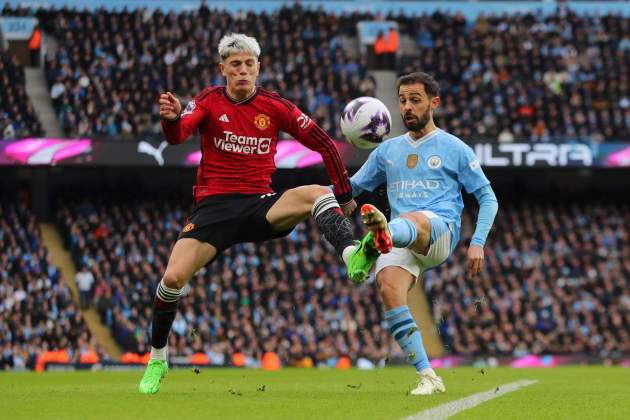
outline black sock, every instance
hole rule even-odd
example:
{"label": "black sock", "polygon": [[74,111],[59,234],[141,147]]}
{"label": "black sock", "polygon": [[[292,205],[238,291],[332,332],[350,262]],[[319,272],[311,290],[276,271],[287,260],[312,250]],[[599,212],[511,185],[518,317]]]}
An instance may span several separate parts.
{"label": "black sock", "polygon": [[321,196],[315,201],[312,212],[316,224],[319,230],[327,241],[334,247],[337,253],[341,256],[345,248],[354,244],[353,229],[350,220],[344,215],[332,193]]}
{"label": "black sock", "polygon": [[169,288],[163,284],[163,279],[159,284],[156,293],[154,304],[152,322],[152,332],[151,343],[152,347],[158,349],[166,347],[169,333],[177,311],[180,289]]}

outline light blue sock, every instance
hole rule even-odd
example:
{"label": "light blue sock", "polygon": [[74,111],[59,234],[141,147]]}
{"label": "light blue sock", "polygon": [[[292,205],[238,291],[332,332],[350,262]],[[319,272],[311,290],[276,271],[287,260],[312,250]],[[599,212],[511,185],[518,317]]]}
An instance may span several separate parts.
{"label": "light blue sock", "polygon": [[424,348],[419,328],[413,319],[409,310],[408,306],[397,307],[385,312],[385,318],[388,324],[390,331],[397,341],[402,349],[407,355],[407,361],[415,366],[418,372],[431,367],[428,357]]}
{"label": "light blue sock", "polygon": [[417,239],[418,233],[415,224],[410,220],[403,218],[394,218],[388,225],[391,234],[394,247],[405,248],[414,243]]}

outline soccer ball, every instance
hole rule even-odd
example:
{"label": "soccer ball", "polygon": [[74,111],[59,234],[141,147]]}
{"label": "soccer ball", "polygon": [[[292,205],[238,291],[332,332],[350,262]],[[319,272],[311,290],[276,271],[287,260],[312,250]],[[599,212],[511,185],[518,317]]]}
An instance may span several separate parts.
{"label": "soccer ball", "polygon": [[359,97],[347,104],[343,112],[340,123],[340,128],[346,140],[357,147],[364,149],[372,149],[382,143],[384,136],[389,134],[391,126],[391,116],[387,107],[378,99],[371,97]]}

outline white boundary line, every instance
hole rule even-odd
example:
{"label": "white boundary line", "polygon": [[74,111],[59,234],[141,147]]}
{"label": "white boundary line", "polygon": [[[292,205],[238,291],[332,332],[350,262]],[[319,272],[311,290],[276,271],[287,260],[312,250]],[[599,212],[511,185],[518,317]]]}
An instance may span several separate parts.
{"label": "white boundary line", "polygon": [[452,401],[405,418],[402,420],[437,420],[446,419],[460,412],[477,406],[487,401],[518,390],[521,388],[537,383],[537,380],[522,380],[498,386],[497,389],[481,392],[472,395],[458,400]]}

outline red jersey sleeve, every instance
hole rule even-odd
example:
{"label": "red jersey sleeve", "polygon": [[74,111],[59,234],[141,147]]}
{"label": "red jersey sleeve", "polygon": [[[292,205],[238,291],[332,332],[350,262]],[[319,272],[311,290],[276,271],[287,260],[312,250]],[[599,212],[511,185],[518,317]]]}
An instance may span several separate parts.
{"label": "red jersey sleeve", "polygon": [[298,141],[310,149],[319,153],[322,157],[326,168],[335,188],[335,195],[339,203],[343,205],[352,200],[352,190],[349,178],[348,173],[343,164],[337,149],[333,141],[324,130],[319,127],[315,122],[292,103],[283,99],[279,99],[285,105],[280,107],[280,129],[295,137]]}
{"label": "red jersey sleeve", "polygon": [[166,141],[172,145],[183,143],[201,124],[207,116],[207,110],[202,102],[206,95],[204,91],[189,102],[187,106],[180,114],[178,118],[174,121],[161,120],[161,125]]}

